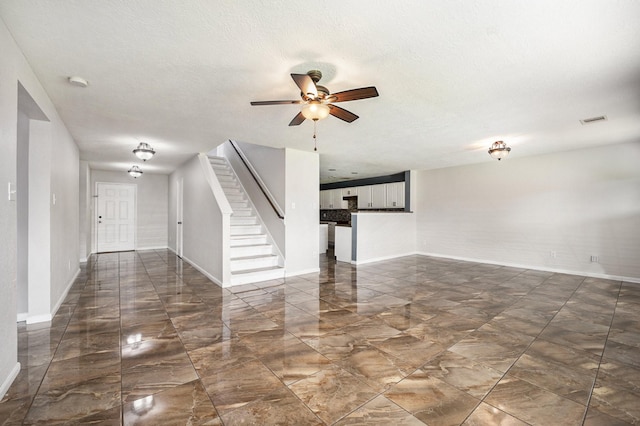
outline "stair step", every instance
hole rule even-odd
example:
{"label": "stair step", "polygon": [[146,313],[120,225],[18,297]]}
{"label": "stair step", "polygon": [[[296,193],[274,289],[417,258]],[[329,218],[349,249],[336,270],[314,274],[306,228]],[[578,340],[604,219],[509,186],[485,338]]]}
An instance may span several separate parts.
{"label": "stair step", "polygon": [[267,255],[247,256],[246,257],[232,258],[230,262],[231,271],[232,273],[240,271],[278,266],[278,256],[272,254]]}
{"label": "stair step", "polygon": [[233,202],[241,202],[246,201],[244,194],[229,194],[227,195],[227,199],[230,203]]}
{"label": "stair step", "polygon": [[252,235],[261,234],[262,230],[262,226],[258,224],[253,225],[231,225],[231,229],[230,234],[231,236],[244,235]]}
{"label": "stair step", "polygon": [[246,200],[242,201],[229,201],[230,205],[234,211],[239,208],[247,208],[248,206],[248,201]]}
{"label": "stair step", "polygon": [[250,245],[238,246],[231,247],[230,253],[231,259],[238,258],[256,256],[260,256],[273,255],[273,246],[270,244],[258,244],[254,245]]}
{"label": "stair step", "polygon": [[252,216],[253,212],[251,208],[249,207],[241,207],[237,208],[234,208],[232,217],[243,217]]}
{"label": "stair step", "polygon": [[258,224],[257,219],[255,216],[235,216],[231,215],[230,222],[232,226],[239,225],[254,225]]}
{"label": "stair step", "polygon": [[265,234],[246,234],[242,235],[231,236],[230,245],[232,247],[238,247],[250,245],[267,244],[267,238]]}
{"label": "stair step", "polygon": [[284,268],[280,267],[270,267],[266,268],[260,268],[233,273],[231,275],[231,286],[256,282],[273,280],[276,279],[284,278],[285,272]]}
{"label": "stair step", "polygon": [[222,185],[223,190],[227,195],[234,194],[241,194],[243,193],[242,189],[238,186],[226,186]]}

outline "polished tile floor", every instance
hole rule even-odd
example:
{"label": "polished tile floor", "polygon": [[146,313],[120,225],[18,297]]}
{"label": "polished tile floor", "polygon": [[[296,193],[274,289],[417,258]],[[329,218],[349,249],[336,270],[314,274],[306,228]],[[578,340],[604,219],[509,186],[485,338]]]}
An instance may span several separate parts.
{"label": "polished tile floor", "polygon": [[356,267],[323,259],[320,273],[223,290],[166,250],[100,254],[87,263],[50,326],[30,327],[18,323],[21,373],[0,404],[0,424],[27,424],[270,425],[377,424],[384,425],[609,425],[640,424],[640,284],[612,281],[419,256],[413,256]]}

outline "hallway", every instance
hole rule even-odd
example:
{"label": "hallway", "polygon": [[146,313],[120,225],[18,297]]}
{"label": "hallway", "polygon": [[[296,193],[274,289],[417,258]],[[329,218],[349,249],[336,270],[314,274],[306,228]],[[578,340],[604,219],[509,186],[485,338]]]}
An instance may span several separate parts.
{"label": "hallway", "polygon": [[231,291],[220,288],[167,249],[92,255],[49,327],[19,325],[18,357],[23,369],[0,405],[0,425],[29,424],[208,424],[307,425],[316,424],[447,425],[526,424],[605,425],[640,424],[640,285],[629,283],[420,256],[414,256],[357,266],[322,259],[320,273],[236,287]]}

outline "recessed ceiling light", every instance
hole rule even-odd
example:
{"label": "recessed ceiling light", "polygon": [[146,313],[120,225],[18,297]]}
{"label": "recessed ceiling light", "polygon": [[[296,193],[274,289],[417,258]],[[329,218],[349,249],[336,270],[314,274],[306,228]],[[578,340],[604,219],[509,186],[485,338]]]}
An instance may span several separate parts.
{"label": "recessed ceiling light", "polygon": [[69,83],[74,86],[85,88],[89,85],[88,81],[81,77],[77,76],[72,76],[68,78]]}
{"label": "recessed ceiling light", "polygon": [[607,117],[604,115],[601,116],[593,117],[580,120],[580,121],[582,125],[589,124],[596,122],[603,121],[607,121]]}
{"label": "recessed ceiling light", "polygon": [[335,168],[332,168],[328,169],[328,171],[336,171],[336,169]]}
{"label": "recessed ceiling light", "polygon": [[351,172],[352,175],[356,175],[359,173],[357,172]]}

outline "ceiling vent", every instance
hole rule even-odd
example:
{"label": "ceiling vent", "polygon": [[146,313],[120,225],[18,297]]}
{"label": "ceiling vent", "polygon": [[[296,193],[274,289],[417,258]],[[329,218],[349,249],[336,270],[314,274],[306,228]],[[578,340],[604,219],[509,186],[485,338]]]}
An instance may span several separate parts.
{"label": "ceiling vent", "polygon": [[604,116],[600,116],[588,118],[580,120],[581,124],[584,125],[607,120],[607,117],[603,115]]}

